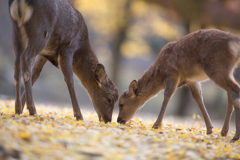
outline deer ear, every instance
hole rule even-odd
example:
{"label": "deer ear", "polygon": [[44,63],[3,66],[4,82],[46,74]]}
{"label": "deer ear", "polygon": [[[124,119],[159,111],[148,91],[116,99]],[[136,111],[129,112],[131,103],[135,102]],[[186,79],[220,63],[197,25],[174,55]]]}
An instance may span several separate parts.
{"label": "deer ear", "polygon": [[137,82],[138,81],[134,80],[130,83],[129,88],[129,95],[136,95],[137,94],[138,86]]}
{"label": "deer ear", "polygon": [[95,71],[95,77],[97,82],[100,88],[105,82],[107,77],[106,71],[105,73],[105,69],[103,65],[99,63],[99,65],[98,63]]}

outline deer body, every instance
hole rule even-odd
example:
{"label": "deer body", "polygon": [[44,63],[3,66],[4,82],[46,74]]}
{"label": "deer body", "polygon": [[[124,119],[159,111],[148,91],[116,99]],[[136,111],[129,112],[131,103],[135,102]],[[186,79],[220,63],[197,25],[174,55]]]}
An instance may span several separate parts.
{"label": "deer body", "polygon": [[[111,121],[111,119],[113,108],[118,98],[118,90],[112,81],[108,78],[103,65],[99,63],[97,58],[91,46],[89,39],[88,30],[83,17],[69,2],[68,0],[9,0],[9,11],[12,19],[13,31],[13,44],[16,56],[15,65],[14,81],[16,88],[16,99],[15,108],[16,114],[21,114],[26,100],[30,115],[36,114],[36,112],[32,96],[32,92],[31,88],[38,78],[45,63],[49,61],[61,70],[69,91],[73,107],[74,115],[77,119],[82,120],[83,118],[76,98],[73,81],[73,73],[77,76],[88,92],[98,116],[106,122]],[[24,79],[25,91],[21,99],[20,91],[21,77]],[[35,57],[37,58],[35,62]]]}
{"label": "deer body", "polygon": [[233,72],[235,68],[240,61],[240,39],[232,34],[216,30],[200,30],[186,36],[175,42],[172,42],[165,45],[159,54],[156,61],[144,74],[138,81],[134,80],[129,86],[129,90],[124,92],[120,98],[119,103],[120,112],[118,118],[118,122],[125,123],[133,117],[137,113],[144,103],[155,95],[161,90],[164,89],[164,98],[161,110],[157,119],[152,128],[158,128],[161,124],[168,102],[175,91],[179,87],[186,85],[190,88],[194,99],[197,103],[203,115],[205,121],[208,134],[212,133],[212,124],[203,102],[200,83],[210,78],[212,80],[220,87],[226,91],[228,95],[228,108],[221,134],[225,137],[228,131],[230,118],[234,108],[235,108],[236,120],[236,133],[232,141],[239,139],[240,133],[240,91],[238,83],[235,80],[233,76]]}

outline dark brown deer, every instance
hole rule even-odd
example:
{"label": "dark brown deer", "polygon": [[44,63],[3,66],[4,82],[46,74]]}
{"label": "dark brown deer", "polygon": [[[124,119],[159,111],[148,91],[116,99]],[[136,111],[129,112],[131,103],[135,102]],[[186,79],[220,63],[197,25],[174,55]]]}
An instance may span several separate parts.
{"label": "dark brown deer", "polygon": [[[32,86],[38,78],[44,65],[48,60],[62,71],[63,76],[68,88],[72,103],[74,115],[78,120],[83,120],[83,118],[75,94],[73,79],[73,73],[77,76],[87,91],[92,101],[94,107],[99,117],[99,120],[103,119],[105,123],[111,121],[112,114],[114,106],[118,98],[118,90],[112,81],[108,78],[103,65],[99,63],[97,58],[91,46],[89,39],[88,30],[83,17],[80,12],[73,8],[73,7],[68,0],[9,0],[9,10],[12,21],[13,31],[13,46],[16,54],[14,80],[16,88],[15,114],[21,114],[26,100],[26,102],[30,115],[36,114],[36,111],[32,94]],[[23,77],[25,88],[25,92],[21,98],[20,91],[21,77]],[[35,57],[37,58],[35,63]]]}
{"label": "dark brown deer", "polygon": [[193,97],[197,103],[201,111],[205,121],[208,134],[212,133],[212,124],[203,102],[201,87],[200,83],[205,80],[209,79],[213,80],[216,84],[227,92],[228,98],[228,108],[224,124],[221,133],[225,137],[229,129],[229,121],[234,108],[235,109],[236,125],[236,132],[232,141],[238,140],[240,135],[240,90],[239,85],[235,80],[233,76],[234,70],[240,61],[240,39],[232,34],[216,30],[200,30],[186,36],[175,42],[172,42],[165,45],[159,54],[156,61],[144,74],[138,81],[135,80],[131,82],[129,89],[122,94],[119,101],[119,115],[117,121],[120,123],[125,123],[131,119],[140,109],[144,104],[147,101],[157,94],[160,91],[164,89],[164,98],[161,110],[157,119],[152,128],[158,128],[161,124],[168,102],[177,88],[186,85],[190,88]]}

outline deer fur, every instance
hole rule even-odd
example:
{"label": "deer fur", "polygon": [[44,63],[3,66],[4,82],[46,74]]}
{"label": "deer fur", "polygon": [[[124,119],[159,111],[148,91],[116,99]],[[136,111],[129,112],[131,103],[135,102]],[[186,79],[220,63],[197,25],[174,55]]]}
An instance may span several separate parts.
{"label": "deer fur", "polygon": [[[80,12],[75,9],[69,2],[68,0],[9,0],[9,11],[12,22],[13,30],[13,45],[16,57],[15,64],[14,82],[16,87],[16,91],[15,114],[21,114],[26,100],[26,102],[30,115],[36,114],[36,111],[32,95],[32,86],[39,77],[43,67],[48,60],[55,66],[58,67],[62,71],[63,77],[67,85],[72,103],[74,115],[78,120],[83,120],[81,112],[76,98],[73,81],[73,73],[77,76],[87,91],[92,101],[94,107],[99,117],[99,120],[103,119],[105,123],[111,121],[113,109],[118,97],[118,90],[106,73],[103,65],[99,63],[89,40],[88,30],[83,17]],[[22,99],[20,93],[21,77],[23,77],[25,88]]]}
{"label": "deer fur", "polygon": [[229,129],[229,121],[234,108],[235,109],[236,121],[236,133],[232,141],[238,140],[240,135],[240,94],[239,85],[235,80],[233,76],[234,69],[236,68],[240,60],[240,38],[229,33],[217,30],[200,30],[185,36],[179,40],[174,42],[171,42],[164,46],[160,52],[155,63],[150,67],[138,81],[134,80],[129,86],[129,90],[125,91],[121,96],[119,102],[119,110],[120,110],[117,121],[120,123],[125,123],[131,119],[140,109],[144,104],[147,101],[157,94],[160,91],[164,89],[164,98],[161,110],[157,119],[152,128],[158,128],[161,124],[168,102],[177,88],[185,85],[189,87],[192,93],[193,98],[197,103],[201,111],[205,121],[208,134],[212,133],[212,124],[203,102],[201,87],[200,83],[208,79],[210,79],[227,92],[228,98],[228,107],[226,116],[221,133],[225,137]]}

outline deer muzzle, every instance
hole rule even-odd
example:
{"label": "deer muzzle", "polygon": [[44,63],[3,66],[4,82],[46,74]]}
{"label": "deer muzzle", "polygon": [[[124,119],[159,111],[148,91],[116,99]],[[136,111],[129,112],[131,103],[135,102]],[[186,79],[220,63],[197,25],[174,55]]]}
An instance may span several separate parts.
{"label": "deer muzzle", "polygon": [[121,124],[125,124],[126,122],[126,121],[119,117],[118,116],[117,122]]}

